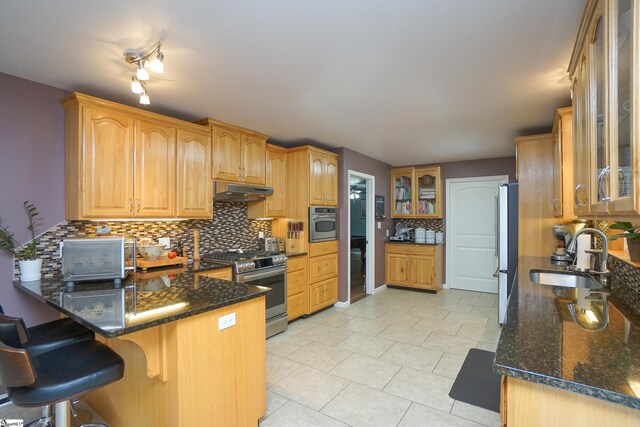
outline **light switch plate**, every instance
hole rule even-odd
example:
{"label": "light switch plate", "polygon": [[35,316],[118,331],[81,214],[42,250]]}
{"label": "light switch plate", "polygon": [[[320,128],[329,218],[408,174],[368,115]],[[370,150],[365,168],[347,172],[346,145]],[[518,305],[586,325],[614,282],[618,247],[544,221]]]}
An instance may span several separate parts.
{"label": "light switch plate", "polygon": [[219,323],[219,330],[222,330],[230,327],[235,325],[236,323],[236,316],[235,312],[234,312],[227,315],[223,316],[218,319]]}
{"label": "light switch plate", "polygon": [[260,238],[264,238],[264,232],[260,231],[258,233],[258,237]]}
{"label": "light switch plate", "polygon": [[164,245],[166,248],[170,248],[170,238],[160,238],[159,237],[158,242],[160,245]]}
{"label": "light switch plate", "polygon": [[377,228],[380,229],[381,229],[381,222],[377,222]]}
{"label": "light switch plate", "polygon": [[390,232],[389,234],[389,229],[386,229],[385,231],[386,237],[390,237],[389,236]]}

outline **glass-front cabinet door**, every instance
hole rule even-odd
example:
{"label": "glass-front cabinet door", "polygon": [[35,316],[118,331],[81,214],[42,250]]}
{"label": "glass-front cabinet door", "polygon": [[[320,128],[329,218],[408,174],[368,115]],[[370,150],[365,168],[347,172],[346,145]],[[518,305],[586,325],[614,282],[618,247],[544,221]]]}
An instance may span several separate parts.
{"label": "glass-front cabinet door", "polygon": [[400,218],[405,217],[412,217],[415,215],[414,204],[414,167],[408,167],[406,168],[392,169],[392,217]]}
{"label": "glass-front cabinet door", "polygon": [[639,207],[636,203],[637,193],[634,189],[634,172],[633,167],[634,147],[633,140],[634,128],[632,124],[635,112],[634,105],[637,101],[637,95],[634,103],[633,89],[634,64],[638,61],[638,46],[635,47],[635,53],[632,48],[637,42],[632,41],[634,36],[632,29],[638,26],[637,22],[633,25],[634,8],[639,2],[630,0],[619,0],[610,2],[608,10],[611,24],[611,41],[612,59],[610,91],[610,102],[612,126],[609,135],[611,143],[611,153],[612,159],[610,213],[636,213]]}
{"label": "glass-front cabinet door", "polygon": [[441,186],[440,167],[431,167],[427,168],[415,168],[416,188],[416,214],[420,217],[441,217]]}

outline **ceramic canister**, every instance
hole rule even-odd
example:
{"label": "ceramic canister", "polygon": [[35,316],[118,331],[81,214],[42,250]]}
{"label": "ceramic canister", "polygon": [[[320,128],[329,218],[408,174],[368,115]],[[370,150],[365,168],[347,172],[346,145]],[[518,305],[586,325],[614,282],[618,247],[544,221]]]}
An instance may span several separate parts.
{"label": "ceramic canister", "polygon": [[436,232],[435,235],[435,243],[438,244],[442,244],[443,242],[443,233],[441,232]]}
{"label": "ceramic canister", "polygon": [[426,230],[423,228],[416,228],[415,231],[415,243],[426,243]]}
{"label": "ceramic canister", "polygon": [[426,233],[426,243],[429,244],[434,244],[435,242],[435,231],[433,230],[427,230]]}

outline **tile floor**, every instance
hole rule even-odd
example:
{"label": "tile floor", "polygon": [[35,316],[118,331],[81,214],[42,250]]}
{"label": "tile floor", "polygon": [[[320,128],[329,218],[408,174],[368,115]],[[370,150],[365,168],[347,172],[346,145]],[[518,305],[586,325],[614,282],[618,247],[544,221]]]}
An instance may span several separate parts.
{"label": "tile floor", "polygon": [[[496,295],[454,290],[447,290],[434,294],[396,289],[386,289],[343,309],[333,307],[309,317],[293,322],[285,332],[267,340],[267,414],[259,423],[260,427],[347,426],[499,426],[499,414],[450,399],[448,393],[469,349],[473,347],[495,351],[500,331],[497,321]],[[0,407],[0,418],[34,419],[39,414],[39,409],[25,410],[9,404]]]}
{"label": "tile floor", "polygon": [[287,331],[267,340],[267,414],[259,423],[260,427],[315,426],[500,426],[499,414],[450,399],[448,393],[469,349],[474,347],[494,351],[501,331],[497,321],[497,295],[455,290],[447,290],[434,294],[389,288],[356,303],[345,309],[331,308],[290,324]]}

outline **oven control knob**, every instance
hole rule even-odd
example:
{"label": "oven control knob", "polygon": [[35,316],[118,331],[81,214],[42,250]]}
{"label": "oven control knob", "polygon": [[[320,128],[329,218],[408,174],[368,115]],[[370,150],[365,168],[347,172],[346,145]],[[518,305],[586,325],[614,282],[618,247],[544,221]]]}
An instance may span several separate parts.
{"label": "oven control knob", "polygon": [[273,264],[277,266],[282,265],[286,265],[287,259],[288,258],[284,255],[278,255],[273,257]]}
{"label": "oven control knob", "polygon": [[244,262],[240,262],[236,263],[236,268],[238,273],[242,273],[253,270],[255,269],[255,265],[253,261],[248,261]]}

